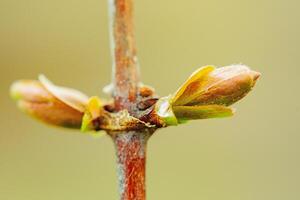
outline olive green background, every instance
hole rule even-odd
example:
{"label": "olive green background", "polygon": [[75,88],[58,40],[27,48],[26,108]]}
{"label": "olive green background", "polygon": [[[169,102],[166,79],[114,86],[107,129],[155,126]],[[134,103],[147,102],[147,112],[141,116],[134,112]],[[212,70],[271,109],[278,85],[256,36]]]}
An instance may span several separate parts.
{"label": "olive green background", "polygon": [[[185,125],[158,130],[148,144],[147,189],[148,200],[199,200],[300,200],[300,160],[299,156],[300,110],[299,87],[300,57],[299,53],[300,37],[300,4],[298,0],[162,0],[136,0],[135,9],[136,35],[143,82],[153,86],[159,95],[167,95],[175,91],[182,82],[198,67],[208,64],[222,66],[234,63],[244,63],[263,74],[252,93],[234,106],[238,110],[233,118],[195,121]],[[35,79],[39,73],[44,73],[55,83],[80,89],[89,95],[102,95],[102,87],[109,83],[111,78],[111,65],[109,45],[107,4],[106,0],[53,0],[49,1],[33,0],[0,0],[0,67],[1,71],[0,86],[1,129],[0,140],[0,200],[100,200],[112,200],[118,198],[114,160],[114,150],[110,137],[96,139],[78,132],[50,127],[39,123],[20,112],[9,97],[9,85],[15,80],[23,78]]]}

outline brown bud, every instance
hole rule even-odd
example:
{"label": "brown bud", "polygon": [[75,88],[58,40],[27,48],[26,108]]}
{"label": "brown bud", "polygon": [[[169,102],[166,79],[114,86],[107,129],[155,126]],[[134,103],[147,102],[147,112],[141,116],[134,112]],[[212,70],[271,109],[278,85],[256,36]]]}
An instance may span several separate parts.
{"label": "brown bud", "polygon": [[139,89],[140,96],[145,97],[149,97],[153,95],[154,93],[154,89],[148,86],[143,85],[143,87],[142,85]]}
{"label": "brown bud", "polygon": [[226,107],[236,102],[242,98],[252,89],[260,75],[260,73],[250,70],[247,66],[241,65],[231,65],[233,66],[222,67],[217,69],[213,66],[206,66],[196,70],[178,90],[174,95],[167,97],[161,98],[156,104],[155,110],[157,115],[166,125],[174,125],[184,123],[189,120],[199,119],[216,118],[233,116],[234,110],[228,107]]}
{"label": "brown bud", "polygon": [[[52,93],[46,89],[44,85],[40,81],[32,80],[21,80],[15,82],[11,87],[10,91],[12,98],[16,100],[19,108],[30,115],[48,124],[65,127],[72,128],[80,128],[83,114],[81,111],[70,106],[63,101],[58,98]],[[72,99],[72,95],[69,94],[67,98]],[[77,100],[71,101],[76,102]]]}
{"label": "brown bud", "polygon": [[[173,102],[173,106],[182,105],[186,105],[190,106],[199,105],[210,105],[214,104],[227,106],[232,104],[244,97],[253,87],[256,81],[260,75],[259,73],[251,70],[246,66],[242,65],[233,65],[231,66],[223,67],[216,69],[210,67],[206,67],[202,68],[188,80],[183,91],[177,97]],[[203,71],[207,71],[204,74]]]}

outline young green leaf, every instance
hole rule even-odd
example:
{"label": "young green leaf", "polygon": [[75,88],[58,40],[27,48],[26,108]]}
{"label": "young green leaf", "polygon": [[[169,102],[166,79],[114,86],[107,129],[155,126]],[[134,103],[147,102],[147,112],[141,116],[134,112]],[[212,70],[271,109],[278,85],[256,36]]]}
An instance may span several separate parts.
{"label": "young green leaf", "polygon": [[103,106],[100,99],[97,97],[92,97],[88,100],[88,104],[87,106],[82,120],[81,131],[83,132],[88,131],[95,130],[95,127],[93,123],[93,120],[97,119],[103,111]]}
{"label": "young green leaf", "polygon": [[191,120],[200,119],[217,118],[228,117],[232,116],[234,112],[231,108],[223,106],[217,105],[203,105],[201,106],[175,106],[173,107],[173,111],[179,121],[184,121]]}

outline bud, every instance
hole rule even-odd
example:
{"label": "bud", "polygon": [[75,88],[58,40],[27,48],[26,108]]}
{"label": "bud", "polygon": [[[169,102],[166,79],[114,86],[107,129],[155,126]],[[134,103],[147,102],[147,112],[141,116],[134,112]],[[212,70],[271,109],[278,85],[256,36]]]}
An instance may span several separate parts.
{"label": "bud", "polygon": [[54,85],[44,77],[42,76],[42,81],[30,80],[23,80],[17,81],[11,86],[10,91],[12,98],[16,100],[19,108],[28,114],[48,124],[64,127],[73,128],[80,128],[83,114],[82,110],[85,104],[85,100],[87,97],[81,93],[75,90],[67,88],[59,87]]}
{"label": "bud", "polygon": [[231,108],[226,107],[236,102],[245,96],[254,86],[261,73],[250,70],[246,65],[233,65],[231,66],[223,67],[216,69],[212,66],[206,66],[199,69],[192,74],[189,78],[177,91],[174,96],[160,99],[156,106],[156,113],[165,121],[166,125],[174,125],[174,122],[182,123],[188,120],[197,119],[216,118],[232,116],[234,112]]}
{"label": "bud", "polygon": [[214,104],[223,105],[227,106],[232,104],[244,97],[253,87],[260,74],[257,72],[250,70],[247,66],[243,65],[233,65],[231,66],[223,67],[216,69],[212,66],[208,66],[201,68],[195,72],[177,92],[172,100],[174,106],[181,105],[209,105]]}
{"label": "bud", "polygon": [[149,86],[147,86],[143,84],[140,83],[139,90],[139,95],[142,97],[148,97],[153,96],[154,92],[154,89]]}

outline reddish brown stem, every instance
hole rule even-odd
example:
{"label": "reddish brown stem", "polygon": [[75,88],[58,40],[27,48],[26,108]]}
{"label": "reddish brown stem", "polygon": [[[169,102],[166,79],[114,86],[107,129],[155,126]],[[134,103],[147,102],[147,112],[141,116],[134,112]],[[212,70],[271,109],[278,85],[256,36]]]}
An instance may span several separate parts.
{"label": "reddish brown stem", "polygon": [[[114,101],[114,110],[119,111],[125,109],[133,116],[137,116],[139,115],[137,107],[138,101],[139,68],[136,53],[136,46],[134,38],[133,16],[133,0],[109,0],[109,9],[111,25],[110,24],[111,35],[111,46],[113,62],[113,83],[114,89],[113,93]],[[114,133],[110,133],[116,146],[119,186],[121,200],[145,200],[145,179],[146,145],[147,141],[151,134],[149,130],[142,130],[140,131],[133,131]]]}
{"label": "reddish brown stem", "polygon": [[146,196],[145,183],[145,178],[146,156],[146,147],[148,138],[151,136],[151,132],[146,131],[144,132],[131,132],[112,134],[112,137],[114,141],[117,152],[117,159],[118,173],[120,196],[120,200],[145,200]]}
{"label": "reddish brown stem", "polygon": [[136,53],[136,46],[134,38],[133,13],[133,0],[109,0],[110,7],[111,29],[111,41],[113,61],[113,81],[114,89],[115,109],[118,111],[123,109],[127,109],[132,114],[135,110],[135,105],[137,97],[138,90],[139,74],[138,63]]}

